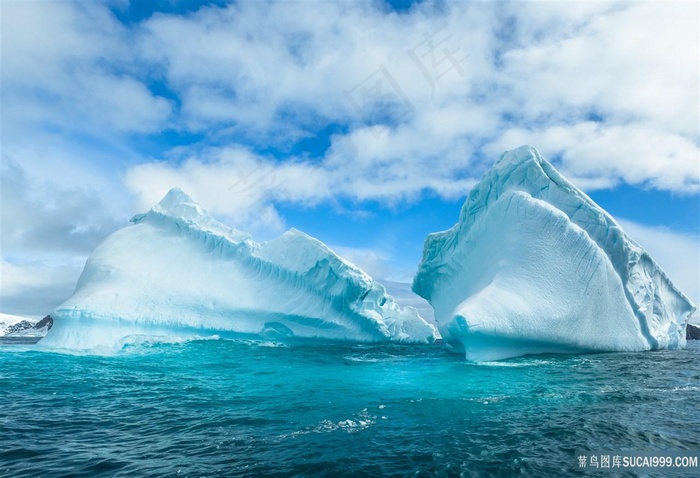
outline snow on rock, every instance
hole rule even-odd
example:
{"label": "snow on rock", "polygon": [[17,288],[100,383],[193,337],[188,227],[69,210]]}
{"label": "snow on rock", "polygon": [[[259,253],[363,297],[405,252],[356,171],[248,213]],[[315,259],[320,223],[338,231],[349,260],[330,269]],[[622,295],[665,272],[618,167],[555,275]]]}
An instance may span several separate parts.
{"label": "snow on rock", "polygon": [[574,353],[600,351],[636,351],[685,346],[685,324],[696,307],[674,285],[652,258],[624,232],[614,219],[559,173],[531,147],[523,146],[503,154],[493,167],[471,191],[461,211],[458,223],[449,230],[429,235],[425,242],[423,255],[412,289],[430,302],[445,343],[471,360],[493,360],[537,353]]}
{"label": "snow on rock", "polygon": [[387,341],[429,343],[434,340],[435,328],[424,321],[412,307],[400,308],[382,286],[361,270],[338,256],[321,242],[293,228],[270,242],[256,243],[248,234],[230,228],[215,220],[180,189],[174,188],[151,210],[132,219],[133,224],[112,234],[91,253],[79,280],[74,295],[53,312],[55,326],[41,344],[69,348],[90,348],[114,345],[131,335],[207,335],[248,334],[265,337],[321,339],[364,342]]}
{"label": "snow on rock", "polygon": [[0,336],[3,336],[9,333],[15,329],[21,329],[34,327],[33,326],[36,320],[24,317],[1,313],[0,314]]}
{"label": "snow on rock", "polygon": [[19,316],[0,313],[0,337],[35,337],[40,338],[44,336],[52,326],[52,318],[48,316],[40,320]]}

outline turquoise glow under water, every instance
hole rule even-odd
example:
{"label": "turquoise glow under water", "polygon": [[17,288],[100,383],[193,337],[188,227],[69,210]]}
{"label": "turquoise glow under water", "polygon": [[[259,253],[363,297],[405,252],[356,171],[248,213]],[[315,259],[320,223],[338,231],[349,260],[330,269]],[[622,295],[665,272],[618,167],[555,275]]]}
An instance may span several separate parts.
{"label": "turquoise glow under water", "polygon": [[143,343],[130,345],[114,356],[80,356],[39,351],[29,346],[0,346],[0,476],[83,477],[146,476],[524,476],[562,476],[576,472],[575,450],[700,450],[700,344],[690,341],[687,350],[572,356],[538,356],[485,364],[470,363],[438,346],[356,345],[290,345],[234,340],[202,340],[182,343]]}

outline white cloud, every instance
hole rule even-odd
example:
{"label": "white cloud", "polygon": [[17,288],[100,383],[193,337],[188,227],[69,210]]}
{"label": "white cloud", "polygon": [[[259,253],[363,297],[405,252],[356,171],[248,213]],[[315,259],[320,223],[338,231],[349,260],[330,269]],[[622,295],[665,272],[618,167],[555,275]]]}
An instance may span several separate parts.
{"label": "white cloud", "polygon": [[583,15],[577,27],[561,35],[550,36],[546,31],[534,31],[528,20],[536,26],[551,25],[550,16],[572,8],[568,2],[543,7],[541,3],[524,4],[526,13],[517,24],[526,31],[522,46],[504,54],[504,75],[513,95],[524,101],[521,113],[524,118],[555,117],[562,119],[580,114],[581,110],[605,116],[615,124],[635,120],[653,123],[659,130],[669,130],[696,139],[698,128],[697,112],[700,107],[700,94],[698,90],[700,39],[698,24],[699,6],[697,2],[626,2],[611,8],[604,4],[598,5],[606,14]]}
{"label": "white cloud", "polygon": [[283,221],[269,202],[290,177],[282,178],[272,161],[254,155],[242,148],[227,148],[204,151],[197,158],[191,157],[185,158],[179,166],[174,166],[165,162],[144,163],[129,169],[125,176],[125,184],[138,198],[138,202],[140,210],[147,210],[159,201],[173,187],[178,186],[193,197],[214,216],[227,216],[234,227],[252,232],[261,229],[277,231],[283,227]]}
{"label": "white cloud", "polygon": [[11,263],[2,258],[0,270],[0,311],[24,316],[39,317],[44,317],[65,300],[73,293],[76,283],[82,269],[84,261],[69,258],[49,264],[42,262],[23,264]]}
{"label": "white cloud", "polygon": [[[187,124],[200,127],[225,120],[236,120],[248,128],[274,129],[290,115],[297,121],[311,120],[315,117],[344,121],[355,114],[343,94],[385,64],[404,80],[402,86],[412,98],[414,89],[425,96],[426,85],[405,53],[408,41],[421,42],[421,31],[432,32],[444,19],[416,14],[416,22],[408,22],[396,15],[386,15],[369,1],[353,3],[325,2],[314,4],[279,2],[268,4],[245,2],[223,8],[207,7],[187,16],[156,16],[145,22],[140,50],[144,57],[164,68],[168,84],[183,96]],[[206,101],[205,97],[223,101]]]}
{"label": "white cloud", "polygon": [[2,164],[2,187],[0,191],[1,202],[0,211],[2,245],[4,254],[8,256],[8,251],[30,253],[34,256],[54,252],[63,254],[68,253],[88,254],[103,237],[114,230],[128,215],[128,211],[119,211],[118,206],[104,200],[100,190],[88,183],[80,186],[72,185],[61,185],[54,182],[33,181],[19,164],[6,159]]}
{"label": "white cloud", "polygon": [[153,95],[138,77],[141,73],[136,66],[132,51],[131,32],[113,17],[105,5],[87,2],[48,1],[44,2],[4,2],[2,18],[3,143],[26,130],[43,126],[98,135],[131,132],[152,132],[161,129],[170,115],[171,106],[167,100]]}
{"label": "white cloud", "polygon": [[[447,197],[459,196],[485,169],[482,153],[493,159],[504,150],[527,143],[562,157],[563,170],[589,187],[608,187],[620,181],[683,192],[697,192],[699,81],[697,3],[515,3],[496,8],[486,3],[419,4],[403,15],[395,14],[373,1],[353,3],[242,2],[223,7],[205,6],[189,14],[157,14],[139,24],[123,25],[103,5],[65,2],[20,2],[5,5],[3,42],[9,54],[3,56],[4,106],[4,129],[29,122],[84,129],[92,135],[158,131],[165,127],[199,133],[225,147],[243,143],[251,148],[291,144],[331,123],[345,126],[347,135],[337,134],[322,166],[332,168],[334,154],[344,165],[328,175],[301,157],[290,157],[285,172],[294,184],[300,174],[317,188],[307,198],[299,189],[285,193],[291,200],[332,201],[336,193],[359,200],[378,199],[400,202],[430,190]],[[149,92],[148,83],[163,81],[178,105]],[[372,93],[381,93],[387,100],[375,104]],[[225,181],[216,181],[210,189],[228,187]]]}
{"label": "white cloud", "polygon": [[[93,171],[72,170],[77,162],[63,156],[63,172],[60,167],[62,161],[56,157],[45,157],[42,170],[42,158],[35,158],[30,150],[23,150],[24,164],[19,164],[5,155],[0,166],[0,239],[2,262],[0,273],[0,311],[33,316],[44,316],[71,295],[87,256],[106,235],[126,223],[129,214],[127,201],[120,195],[113,192],[113,184]],[[59,176],[71,172],[75,177],[62,183]]]}
{"label": "white cloud", "polygon": [[[447,197],[463,195],[467,186],[483,173],[484,163],[469,159],[484,152],[491,158],[523,143],[533,144],[549,156],[561,156],[563,171],[590,188],[609,187],[621,181],[668,190],[696,193],[700,187],[698,176],[698,47],[697,4],[623,3],[592,2],[583,4],[516,3],[497,10],[485,3],[420,4],[404,15],[388,13],[370,1],[357,4],[323,2],[310,8],[304,3],[275,2],[271,4],[248,3],[204,8],[187,16],[157,15],[144,23],[138,42],[140,54],[161,69],[168,85],[183,99],[179,125],[199,132],[229,126],[255,142],[282,144],[335,122],[349,126],[348,134],[336,136],[322,166],[327,169],[339,164],[346,166],[323,175],[294,156],[286,173],[305,172],[320,186],[307,201],[330,200],[338,194],[357,199],[406,200],[428,189]],[[372,104],[371,93],[388,95],[388,103]],[[288,191],[289,200],[298,200],[302,193]]]}
{"label": "white cloud", "polygon": [[[291,203],[305,207],[313,206],[343,198],[353,201],[377,200],[387,203],[416,198],[426,189],[437,191],[444,197],[454,198],[465,194],[475,182],[467,173],[469,153],[453,158],[447,150],[423,151],[425,161],[410,161],[405,154],[418,136],[415,132],[376,126],[355,131],[349,138],[344,137],[334,139],[327,155],[319,161],[293,157],[283,162],[257,155],[242,147],[217,148],[195,151],[185,159],[177,163],[160,161],[135,165],[126,171],[125,184],[139,199],[140,209],[147,209],[160,200],[171,187],[178,186],[193,196],[212,214],[227,216],[236,227],[251,230],[279,230],[285,224],[274,206],[279,203]],[[357,143],[365,145],[364,149],[354,148]],[[457,175],[468,176],[458,180]]]}

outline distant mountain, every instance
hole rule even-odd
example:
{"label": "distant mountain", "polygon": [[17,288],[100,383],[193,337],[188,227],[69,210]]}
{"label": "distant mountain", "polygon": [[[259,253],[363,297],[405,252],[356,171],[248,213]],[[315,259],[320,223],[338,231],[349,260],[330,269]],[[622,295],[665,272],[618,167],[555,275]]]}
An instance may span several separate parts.
{"label": "distant mountain", "polygon": [[51,328],[53,324],[53,318],[49,315],[38,321],[29,318],[4,314],[0,314],[0,337],[43,337]]}

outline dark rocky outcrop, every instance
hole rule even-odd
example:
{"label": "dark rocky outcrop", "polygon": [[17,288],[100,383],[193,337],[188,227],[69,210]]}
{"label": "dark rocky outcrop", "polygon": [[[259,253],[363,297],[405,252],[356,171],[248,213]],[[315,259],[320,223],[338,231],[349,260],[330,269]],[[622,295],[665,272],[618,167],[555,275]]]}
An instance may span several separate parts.
{"label": "dark rocky outcrop", "polygon": [[689,340],[700,340],[700,327],[691,324],[687,324],[686,329],[686,339]]}
{"label": "dark rocky outcrop", "polygon": [[25,320],[23,320],[15,324],[8,326],[6,330],[6,335],[16,334],[27,330],[35,328],[35,323]]}
{"label": "dark rocky outcrop", "polygon": [[47,331],[51,329],[53,325],[53,318],[49,315],[47,315],[47,316],[40,320],[34,327],[34,328],[39,329],[46,327]]}

